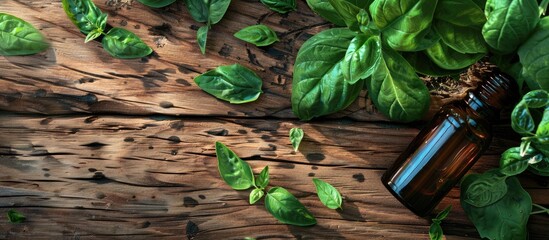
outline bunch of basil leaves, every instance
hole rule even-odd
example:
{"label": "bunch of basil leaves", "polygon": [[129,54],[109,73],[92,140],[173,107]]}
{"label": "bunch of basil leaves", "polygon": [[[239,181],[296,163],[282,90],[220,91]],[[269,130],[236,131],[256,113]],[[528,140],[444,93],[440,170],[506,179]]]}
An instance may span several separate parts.
{"label": "bunch of basil leaves", "polygon": [[152,49],[148,46],[136,35],[130,31],[122,28],[112,28],[107,31],[107,14],[103,13],[91,0],[62,0],[63,9],[69,18],[79,29],[82,33],[87,35],[85,41],[86,43],[104,35],[101,42],[103,47],[111,56],[124,59],[139,58],[146,56],[152,53]]}
{"label": "bunch of basil leaves", "polygon": [[374,0],[307,0],[308,5],[319,15],[338,26],[346,27],[326,30],[317,34],[305,42],[298,53],[294,68],[292,99],[292,110],[301,120],[307,120],[339,111],[347,107],[358,97],[361,90],[366,86],[370,98],[378,109],[392,120],[406,122],[420,119],[428,109],[430,102],[429,92],[417,73],[435,76],[440,76],[458,73],[482,58],[489,51],[482,37],[482,27],[486,20],[480,1],[466,0]]}
{"label": "bunch of basil leaves", "polygon": [[[509,149],[502,154],[499,168],[493,169],[481,174],[473,174],[465,176],[461,184],[461,204],[467,215],[477,229],[481,237],[491,239],[527,239],[527,222],[533,207],[532,200],[529,194],[524,190],[515,176],[529,169],[533,173],[549,177],[549,92],[542,90],[535,90],[526,94],[514,109],[511,116],[513,129],[523,137],[520,147],[514,147]],[[546,208],[533,204],[543,209]],[[548,211],[544,210],[539,213]]]}

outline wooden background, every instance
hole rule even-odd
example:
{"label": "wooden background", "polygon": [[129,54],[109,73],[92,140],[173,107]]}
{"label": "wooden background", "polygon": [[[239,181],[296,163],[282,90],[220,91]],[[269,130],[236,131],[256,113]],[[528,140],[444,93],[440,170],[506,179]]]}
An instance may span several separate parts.
{"label": "wooden background", "polygon": [[[418,132],[418,124],[398,124],[387,122],[363,96],[347,110],[322,119],[309,122],[298,121],[291,112],[290,96],[293,61],[301,44],[316,32],[331,27],[328,23],[312,13],[304,1],[298,1],[298,11],[283,15],[270,11],[258,1],[233,1],[224,19],[210,31],[206,57],[200,54],[195,38],[199,24],[192,20],[181,1],[162,9],[152,9],[130,0],[93,1],[109,15],[109,25],[131,29],[155,50],[153,55],[142,59],[122,60],[111,58],[96,41],[84,45],[84,37],[63,12],[60,1],[42,0],[0,0],[0,12],[13,14],[35,25],[51,42],[52,47],[45,52],[34,56],[0,58],[0,214],[5,215],[8,209],[16,209],[28,217],[24,224],[8,224],[6,220],[0,220],[0,239],[185,239],[300,238],[427,239],[430,221],[416,216],[400,204],[381,184],[380,176]],[[280,224],[264,208],[262,201],[252,206],[248,204],[248,191],[233,191],[219,177],[214,149],[215,140],[223,142],[249,163],[257,174],[266,165],[271,166],[271,186],[283,186],[298,197],[318,219],[315,227],[297,227]],[[203,71],[239,62],[255,71],[264,79],[264,94],[253,104],[233,105],[220,101],[200,90],[192,79]],[[442,225],[448,239],[473,239],[479,236],[459,205],[459,190],[456,186],[437,208],[437,212],[452,203],[454,210]],[[495,125],[495,138],[490,149],[472,169],[478,172],[497,165],[500,154],[508,147],[517,145],[516,137],[506,122]],[[231,37],[238,29],[258,23],[266,24],[277,32],[282,41],[270,47],[258,48]],[[312,176],[331,182],[345,197],[342,211],[326,209],[316,197]],[[537,204],[549,205],[547,180],[525,175],[520,180]],[[548,216],[532,216],[529,223],[530,239],[549,239]],[[298,153],[293,152],[287,133],[293,127],[302,127],[307,134]],[[453,99],[433,95],[432,113],[442,104]]]}

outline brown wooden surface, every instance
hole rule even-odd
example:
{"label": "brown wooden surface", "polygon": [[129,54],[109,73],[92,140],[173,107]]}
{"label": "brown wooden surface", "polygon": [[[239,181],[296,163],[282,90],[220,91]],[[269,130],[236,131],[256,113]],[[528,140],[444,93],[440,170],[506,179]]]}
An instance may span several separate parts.
{"label": "brown wooden surface", "polygon": [[[380,176],[418,132],[417,126],[388,123],[363,97],[347,110],[325,119],[306,123],[295,120],[290,107],[292,65],[299,47],[310,35],[330,26],[311,12],[303,1],[299,1],[298,12],[282,15],[273,13],[256,1],[233,1],[226,16],[210,33],[206,57],[200,54],[194,38],[198,24],[193,21],[180,2],[160,10],[150,9],[134,1],[93,1],[109,15],[109,25],[130,28],[155,50],[154,56],[135,60],[114,60],[95,42],[83,44],[84,37],[66,17],[59,1],[3,0],[0,4],[0,11],[13,14],[34,24],[51,40],[52,48],[40,55],[21,57],[0,57],[0,111],[0,155],[0,215],[14,208],[28,216],[24,224],[9,224],[0,219],[0,239],[184,239],[192,236],[196,239],[289,238],[324,239],[426,239],[430,221],[416,216],[401,205],[381,184]],[[284,186],[302,201],[318,219],[318,225],[306,228],[282,225],[265,211],[262,201],[252,206],[248,204],[248,191],[234,191],[219,178],[214,149],[215,140],[223,142],[249,163],[257,174],[266,165],[270,166],[272,186]],[[197,88],[192,79],[201,72],[236,61],[253,69],[264,79],[264,93],[256,103],[232,105],[217,100]],[[448,239],[464,239],[479,238],[477,233],[459,205],[459,190],[456,186],[437,208],[437,212],[451,203],[455,208],[442,226]],[[257,48],[231,37],[237,30],[259,22],[269,25],[277,31],[282,41],[266,48]],[[501,152],[518,143],[509,126],[503,124],[495,127],[496,136],[490,148],[472,171],[483,171],[497,164]],[[330,210],[322,206],[315,194],[312,177],[322,178],[337,187],[345,197],[342,211]],[[537,204],[549,205],[547,180],[524,175],[520,180]],[[534,216],[529,221],[530,239],[549,239],[549,224],[546,216]],[[289,128],[301,126],[307,134],[298,153],[293,152],[288,139]],[[433,110],[445,101],[434,96]],[[130,2],[121,8],[108,3]]]}

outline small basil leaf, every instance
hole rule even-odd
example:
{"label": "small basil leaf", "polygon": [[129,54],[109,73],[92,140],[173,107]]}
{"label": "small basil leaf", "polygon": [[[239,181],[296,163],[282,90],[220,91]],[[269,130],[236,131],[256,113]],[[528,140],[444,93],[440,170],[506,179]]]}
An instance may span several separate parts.
{"label": "small basil leaf", "polygon": [[254,204],[261,199],[264,195],[264,191],[262,189],[256,188],[250,193],[249,199],[249,203],[252,204]]}
{"label": "small basil leaf", "polygon": [[351,41],[341,66],[344,77],[350,84],[354,84],[359,81],[368,77],[372,74],[379,64],[381,59],[381,44],[379,36],[371,35],[359,34]]}
{"label": "small basil leaf", "polygon": [[500,164],[500,171],[507,176],[512,176],[517,175],[525,171],[528,167],[529,163],[528,159],[532,157],[536,153],[534,149],[529,148],[526,156],[521,156],[520,152],[520,148],[515,147],[507,150],[501,155]]}
{"label": "small basil leaf", "polygon": [[97,38],[102,35],[102,30],[98,29],[96,29],[94,30],[89,33],[88,34],[85,39],[85,43],[89,43],[88,42],[93,40]]}
{"label": "small basil leaf", "polygon": [[197,32],[197,40],[201,53],[204,54],[206,53],[206,49],[207,37],[209,29],[209,26],[207,25],[200,27],[198,31]]}
{"label": "small basil leaf", "polygon": [[137,0],[141,3],[150,7],[157,8],[161,8],[169,5],[175,2],[177,0]]}
{"label": "small basil leaf", "polygon": [[498,201],[492,204],[482,207],[477,207],[464,200],[465,195],[462,187],[461,198],[461,204],[469,219],[472,221],[479,233],[481,238],[494,239],[527,239],[527,225],[528,219],[532,210],[532,200],[530,196],[522,187],[516,177],[510,177],[505,182],[508,190],[504,196]]}
{"label": "small basil leaf", "polygon": [[359,24],[356,16],[357,16],[360,11],[360,8],[346,0],[329,0],[329,1],[332,6],[341,17],[345,23],[348,28],[354,31],[358,31],[359,29]]}
{"label": "small basil leaf", "polygon": [[130,31],[120,28],[112,28],[105,36],[102,41],[103,48],[110,54],[114,57],[124,59],[140,58],[151,54],[153,50],[136,35]]}
{"label": "small basil leaf", "polygon": [[7,214],[8,220],[11,223],[21,223],[25,221],[26,217],[22,214],[16,211],[16,210],[10,209]]}
{"label": "small basil leaf", "polygon": [[254,25],[246,27],[234,34],[235,37],[242,40],[253,44],[257,46],[266,46],[270,45],[275,42],[279,41],[279,40],[276,34],[272,29],[267,26],[260,24]]}
{"label": "small basil leaf", "polygon": [[230,149],[220,142],[216,142],[216,152],[218,163],[218,168],[221,176],[225,182],[235,190],[246,190],[254,185],[254,178],[252,170],[248,163],[242,160]]}
{"label": "small basil leaf", "polygon": [[185,4],[193,19],[198,22],[204,23],[208,22],[209,16],[209,7],[207,3],[209,1],[205,0],[185,0]]}
{"label": "small basil leaf", "polygon": [[284,14],[291,11],[296,10],[296,0],[261,0],[261,2],[271,10]]}
{"label": "small basil leaf", "polygon": [[476,62],[486,55],[483,53],[465,54],[457,51],[450,47],[442,41],[439,41],[430,48],[426,49],[426,53],[429,58],[440,67],[444,69],[453,70],[462,69],[468,67]]}
{"label": "small basil leaf", "polygon": [[102,13],[100,9],[94,4],[92,0],[62,0],[62,5],[65,12],[71,21],[79,28],[82,33],[87,35],[90,32],[97,29],[105,30],[107,18],[107,14]]}
{"label": "small basil leaf", "polygon": [[326,182],[316,178],[313,178],[313,182],[316,188],[318,197],[325,206],[331,209],[335,209],[339,208],[341,209],[342,202],[342,198],[338,190],[330,184]]}
{"label": "small basil leaf", "polygon": [[217,23],[222,19],[226,12],[231,2],[231,0],[209,0],[209,13],[208,17],[209,21],[212,25]]}
{"label": "small basil leaf", "polygon": [[283,223],[288,224],[299,226],[310,226],[316,224],[316,220],[314,217],[302,203],[289,192],[285,189],[281,187],[272,187],[268,192],[265,198],[265,206],[268,212],[272,214],[278,220]]}
{"label": "small basil leaf", "polygon": [[261,93],[262,81],[253,71],[239,64],[233,64],[235,65],[222,66],[198,76],[194,80],[197,85],[203,90],[219,99],[235,104],[239,104],[251,102],[257,100]]}
{"label": "small basil leaf", "polygon": [[452,209],[452,205],[450,205],[447,207],[442,211],[438,214],[437,215],[435,219],[439,221],[441,221],[445,219],[449,214]]}
{"label": "small basil leaf", "polygon": [[443,231],[439,223],[433,222],[430,227],[429,230],[429,236],[430,240],[443,240]]}
{"label": "small basil leaf", "polygon": [[255,180],[256,186],[262,189],[266,188],[269,182],[269,168],[267,165],[260,173]]}
{"label": "small basil leaf", "polygon": [[289,138],[295,152],[297,152],[300,144],[304,136],[304,131],[300,128],[292,128],[289,133]]}
{"label": "small basil leaf", "polygon": [[421,119],[428,109],[430,101],[430,95],[428,90],[423,81],[419,78],[410,64],[399,54],[395,51],[387,47],[383,49],[382,60],[372,75],[367,83],[370,98],[378,109],[386,116],[393,120],[397,121],[408,122]]}
{"label": "small basil leaf", "polygon": [[485,207],[496,202],[506,195],[508,190],[505,180],[507,176],[499,174],[499,169],[493,169],[482,174],[472,174],[465,176],[461,184],[461,197],[464,202],[476,207]]}
{"label": "small basil leaf", "polygon": [[323,31],[317,34],[305,42],[300,49],[297,56],[294,67],[292,90],[292,109],[295,115],[303,120],[309,120],[313,118],[333,113],[343,109],[350,105],[359,95],[363,85],[363,81],[360,81],[353,85],[345,81],[341,69],[342,62],[351,41],[357,34],[347,29],[339,28],[334,28]]}
{"label": "small basil leaf", "polygon": [[11,15],[3,13],[0,13],[0,55],[8,56],[17,55],[26,55],[35,54],[43,51],[49,47],[49,45],[41,33],[29,23],[21,19]]}

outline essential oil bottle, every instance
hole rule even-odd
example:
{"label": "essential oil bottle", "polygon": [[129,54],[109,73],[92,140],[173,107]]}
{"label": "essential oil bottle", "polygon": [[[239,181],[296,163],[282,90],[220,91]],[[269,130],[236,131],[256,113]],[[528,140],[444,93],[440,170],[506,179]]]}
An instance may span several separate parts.
{"label": "essential oil bottle", "polygon": [[417,215],[425,217],[460,180],[489,146],[492,136],[490,121],[499,117],[499,110],[517,100],[517,87],[514,79],[498,71],[486,72],[482,77],[482,81],[476,89],[468,92],[463,100],[447,104],[434,117],[420,132],[382,177],[382,182],[396,198]]}

